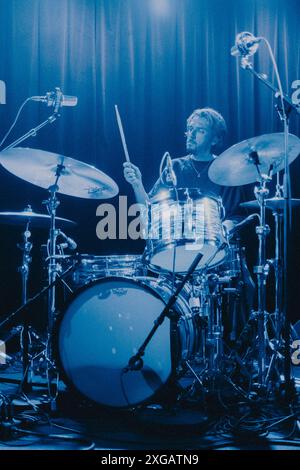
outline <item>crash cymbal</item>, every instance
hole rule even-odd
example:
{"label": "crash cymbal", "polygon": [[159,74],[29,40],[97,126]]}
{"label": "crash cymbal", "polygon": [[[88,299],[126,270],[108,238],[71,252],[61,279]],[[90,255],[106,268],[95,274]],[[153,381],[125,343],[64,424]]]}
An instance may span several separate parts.
{"label": "crash cymbal", "polygon": [[58,181],[58,193],[81,198],[92,199],[105,199],[113,197],[118,194],[119,189],[117,185],[111,178],[101,171],[90,165],[69,157],[36,149],[18,147],[7,150],[0,153],[0,162],[5,169],[22,179],[27,181],[37,186],[47,189],[55,183],[56,179],[56,174],[58,165],[63,165],[62,173]]}
{"label": "crash cymbal", "polygon": [[[36,213],[32,211],[30,207],[27,207],[24,211],[16,212],[0,212],[0,223],[3,224],[23,226],[30,222],[30,227],[43,228],[49,229],[50,225],[50,217],[48,214]],[[58,227],[70,226],[71,225],[78,225],[74,221],[64,218],[56,217],[56,223]]]}
{"label": "crash cymbal", "polygon": [[[284,198],[273,197],[273,198],[266,199],[266,207],[271,210],[283,211],[284,209]],[[254,200],[246,202],[240,204],[240,207],[247,208],[245,209],[250,209],[259,210],[259,204],[257,200]],[[294,199],[290,199],[291,207],[293,208],[300,207],[300,199],[298,199],[292,198]]]}
{"label": "crash cymbal", "polygon": [[[257,169],[253,159],[257,154],[260,172],[264,174],[268,174],[271,168],[274,174],[280,171],[284,168],[284,133],[275,133],[260,136],[245,140],[231,147],[217,157],[210,166],[208,174],[210,179],[217,184],[227,186],[239,186],[259,181],[259,177]],[[293,134],[289,134],[289,145],[288,160],[289,164],[295,160],[300,153],[300,139]],[[250,155],[254,152],[253,156]]]}

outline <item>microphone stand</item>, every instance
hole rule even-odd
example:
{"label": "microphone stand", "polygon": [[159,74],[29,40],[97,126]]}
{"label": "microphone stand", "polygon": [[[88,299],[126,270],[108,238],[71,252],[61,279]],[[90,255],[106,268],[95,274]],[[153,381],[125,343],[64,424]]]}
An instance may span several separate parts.
{"label": "microphone stand", "polygon": [[[161,324],[162,324],[166,317],[169,317],[171,321],[177,322],[178,318],[176,313],[170,311],[176,302],[178,296],[189,279],[195,270],[204,255],[202,253],[198,253],[188,270],[184,277],[176,289],[176,290],[171,296],[161,313],[155,321],[153,326],[147,337],[138,350],[136,354],[129,359],[128,364],[124,369],[123,372],[126,373],[130,371],[136,371],[142,369],[143,365],[143,361],[142,358],[145,354],[145,350],[150,341]],[[213,254],[202,268],[201,270],[202,272],[206,270],[211,262],[218,252],[223,250],[227,246],[227,242],[223,242],[214,254]]]}
{"label": "microphone stand", "polygon": [[283,320],[284,324],[283,329],[284,351],[284,391],[286,400],[289,402],[295,397],[295,388],[293,379],[291,377],[290,339],[290,329],[288,293],[289,243],[289,238],[291,230],[290,209],[290,180],[288,158],[289,113],[293,110],[299,113],[299,109],[288,96],[284,94],[278,89],[262,74],[256,72],[249,60],[249,56],[246,55],[241,58],[241,67],[249,72],[271,89],[275,93],[275,97],[280,99],[281,105],[276,105],[277,110],[284,125],[284,177],[283,186],[284,208],[283,263],[283,274],[282,278],[283,284]]}
{"label": "microphone stand", "polygon": [[47,118],[48,119],[44,121],[34,128],[33,128],[25,134],[19,138],[3,149],[2,148],[1,152],[16,147],[16,146],[30,137],[35,137],[40,129],[41,129],[47,125],[53,123],[60,115],[57,113],[53,113],[52,115]]}
{"label": "microphone stand", "polygon": [[[253,65],[249,60],[249,56],[243,56],[245,57],[241,57],[241,67],[246,70],[248,70],[251,74],[257,78],[262,82],[274,92],[277,99],[280,98],[280,92],[278,88],[277,88],[267,79],[265,74],[257,72],[253,67]],[[300,113],[300,109],[294,104],[288,95],[284,94],[283,96],[283,100],[286,105],[286,108],[285,113],[288,114],[292,109],[296,111],[298,113]]]}

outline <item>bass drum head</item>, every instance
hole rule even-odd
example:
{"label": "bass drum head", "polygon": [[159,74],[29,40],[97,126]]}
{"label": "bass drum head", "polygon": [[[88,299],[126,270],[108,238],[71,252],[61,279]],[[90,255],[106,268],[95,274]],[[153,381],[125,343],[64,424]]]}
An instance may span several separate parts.
{"label": "bass drum head", "polygon": [[172,370],[170,332],[170,320],[166,318],[153,337],[147,347],[143,359],[143,369],[136,371],[124,372],[130,358],[135,355],[153,326],[154,322],[164,308],[165,303],[155,290],[140,281],[123,278],[107,278],[95,282],[83,289],[68,306],[62,318],[58,333],[58,344],[60,360],[64,371],[68,379],[80,393],[99,404],[112,407],[125,407],[134,406],[148,400],[169,380]]}

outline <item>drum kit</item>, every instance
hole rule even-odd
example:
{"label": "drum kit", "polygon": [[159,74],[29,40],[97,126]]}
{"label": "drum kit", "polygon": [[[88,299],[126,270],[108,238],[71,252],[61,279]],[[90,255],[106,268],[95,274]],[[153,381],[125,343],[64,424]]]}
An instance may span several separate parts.
{"label": "drum kit", "polygon": [[[226,226],[223,205],[219,199],[203,195],[197,188],[172,188],[150,201],[148,209],[149,216],[148,235],[144,255],[122,255],[100,256],[86,254],[66,255],[61,247],[76,249],[76,243],[61,230],[72,226],[75,222],[57,216],[58,194],[87,199],[107,199],[118,195],[118,186],[109,176],[92,166],[68,157],[30,148],[10,148],[0,153],[0,163],[7,170],[22,179],[47,190],[48,198],[44,203],[48,213],[35,213],[29,205],[22,212],[0,212],[0,223],[17,225],[23,228],[23,263],[19,270],[22,277],[22,300],[20,308],[1,322],[0,327],[13,323],[22,322],[23,385],[30,386],[28,377],[33,361],[29,341],[31,327],[28,312],[38,296],[48,295],[47,318],[43,355],[50,385],[56,374],[87,398],[101,405],[117,408],[131,408],[159,399],[159,394],[188,371],[207,393],[215,386],[220,376],[236,390],[246,393],[248,389],[234,383],[229,373],[224,348],[224,297],[231,297],[234,315],[241,315],[237,308],[241,285],[245,286],[245,256],[236,236],[240,228],[254,218],[258,218],[259,224],[256,228],[258,240],[258,264],[254,269],[257,280],[257,311],[247,312],[244,328],[249,320],[255,324],[252,365],[256,371],[250,382],[256,382],[257,386],[270,390],[280,356],[282,325],[281,271],[282,257],[280,240],[283,200],[279,193],[269,199],[268,185],[273,175],[283,169],[283,134],[277,133],[246,140],[230,148],[214,160],[210,167],[209,176],[217,185],[236,186],[259,182],[255,189],[255,200],[240,205],[255,212],[239,223]],[[31,230],[35,227],[48,229],[47,258],[48,285],[32,298],[28,299],[28,282],[31,259]],[[266,287],[269,269],[273,265],[276,279],[276,308],[273,316],[266,313]],[[266,240],[270,231],[266,221],[266,210],[271,210],[275,221],[276,254],[273,260],[266,260]],[[72,294],[63,312],[57,313],[57,285],[60,280],[69,285]],[[290,134],[289,139],[289,164],[300,154],[300,139]],[[269,317],[272,318],[274,344],[270,355],[270,342]],[[231,348],[239,335],[231,324]],[[62,273],[61,265],[65,260],[72,261]],[[292,207],[299,207],[300,200],[291,199]],[[245,289],[253,287],[252,280]],[[240,356],[236,362],[244,362]]]}

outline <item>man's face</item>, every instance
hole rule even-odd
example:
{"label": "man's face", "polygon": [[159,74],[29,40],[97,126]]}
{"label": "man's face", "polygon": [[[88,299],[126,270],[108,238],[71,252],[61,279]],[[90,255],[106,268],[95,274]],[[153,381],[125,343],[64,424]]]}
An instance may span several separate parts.
{"label": "man's face", "polygon": [[186,138],[186,147],[187,151],[193,154],[197,154],[202,151],[210,151],[211,147],[216,141],[215,137],[210,124],[206,118],[195,115],[188,122],[187,127]]}

